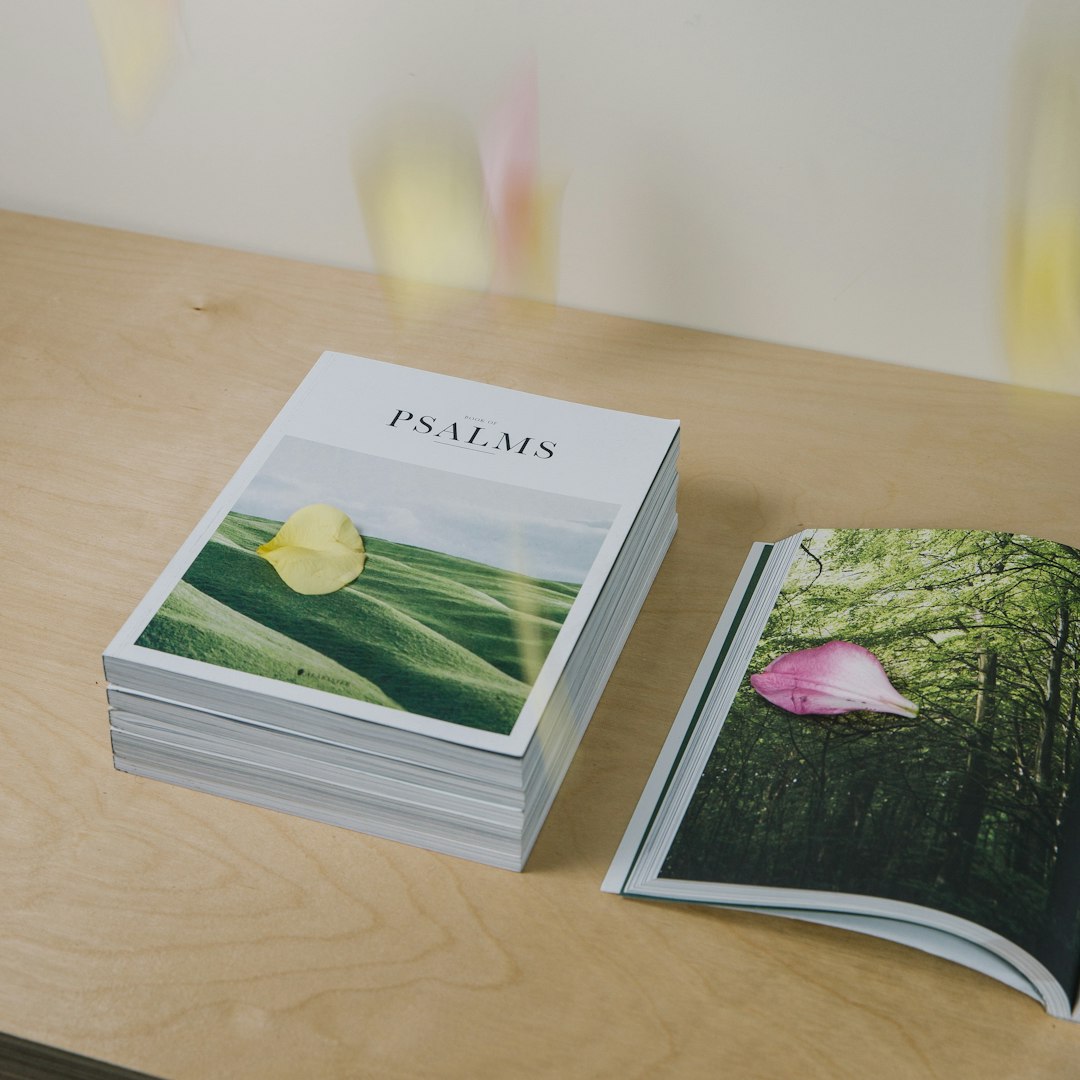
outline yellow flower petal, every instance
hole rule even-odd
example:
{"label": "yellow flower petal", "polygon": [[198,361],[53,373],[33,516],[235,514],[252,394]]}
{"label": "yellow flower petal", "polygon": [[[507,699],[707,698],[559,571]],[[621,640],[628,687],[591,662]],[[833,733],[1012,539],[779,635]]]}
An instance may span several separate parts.
{"label": "yellow flower petal", "polygon": [[132,127],[146,119],[181,55],[181,38],[178,0],[90,0],[89,6],[97,34],[110,97],[117,116]]}
{"label": "yellow flower petal", "polygon": [[487,211],[481,165],[475,141],[467,127],[450,114],[434,113],[391,116],[381,137],[357,151],[354,171],[369,238],[380,273],[395,281],[426,283],[480,291],[490,284],[494,252],[492,230]]}
{"label": "yellow flower petal", "polygon": [[327,504],[313,504],[295,511],[284,523],[274,538],[259,547],[256,553],[270,563],[287,586],[294,591],[306,595],[323,595],[340,589],[355,579],[363,570],[366,560],[363,541],[352,521],[340,510]]}
{"label": "yellow flower petal", "polygon": [[366,556],[339,545],[339,550],[316,550],[292,547],[281,548],[264,553],[260,552],[274,568],[284,583],[295,592],[306,595],[322,595],[339,590],[356,578],[364,567]]}
{"label": "yellow flower petal", "polygon": [[1008,228],[1004,280],[1004,310],[1010,361],[1018,380],[1027,385],[1059,390],[1080,390],[1080,24],[1073,5],[1035,3],[1018,50],[1007,217]]}

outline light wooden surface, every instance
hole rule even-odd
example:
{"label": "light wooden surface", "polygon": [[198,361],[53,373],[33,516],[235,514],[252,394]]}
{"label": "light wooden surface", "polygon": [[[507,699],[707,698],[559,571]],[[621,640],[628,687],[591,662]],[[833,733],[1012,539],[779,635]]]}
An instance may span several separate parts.
{"label": "light wooden surface", "polygon": [[[1080,1078],[1080,1027],[1051,1020],[1035,1002],[965,969],[887,943],[780,920],[603,896],[598,886],[750,542],[784,537],[802,526],[968,526],[1030,532],[1080,545],[1080,400],[595,315],[492,299],[464,303],[435,292],[398,311],[366,275],[9,214],[0,215],[0,676],[0,1030],[165,1077],[449,1077]],[[611,407],[683,419],[681,529],[523,874],[516,875],[113,772],[99,653],[319,353],[326,347]]]}

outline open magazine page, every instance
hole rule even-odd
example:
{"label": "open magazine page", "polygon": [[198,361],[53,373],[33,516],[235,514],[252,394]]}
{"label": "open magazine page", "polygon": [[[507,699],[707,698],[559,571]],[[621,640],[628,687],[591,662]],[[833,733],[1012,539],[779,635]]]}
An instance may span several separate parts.
{"label": "open magazine page", "polygon": [[[1060,544],[1001,533],[915,530],[818,530],[804,533],[778,598],[748,661],[714,680],[738,683],[731,696],[679,714],[684,731],[661,764],[666,776],[651,787],[652,806],[638,813],[634,865],[621,879],[623,892],[707,902],[847,912],[840,924],[857,926],[858,914],[918,923],[961,936],[1004,957],[1035,987],[1055,1016],[1071,1013],[1078,979],[1080,887],[1080,552]],[[886,707],[829,713],[803,652],[832,642],[856,645],[879,660],[888,691],[874,691]],[[755,689],[749,679],[784,657],[797,692],[784,708]],[[865,685],[840,686],[852,698],[873,694]],[[993,965],[956,957],[993,975]]]}

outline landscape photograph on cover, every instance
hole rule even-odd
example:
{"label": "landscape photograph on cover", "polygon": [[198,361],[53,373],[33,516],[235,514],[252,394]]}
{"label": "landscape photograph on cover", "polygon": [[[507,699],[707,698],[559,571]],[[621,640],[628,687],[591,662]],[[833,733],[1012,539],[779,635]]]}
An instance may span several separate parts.
{"label": "landscape photograph on cover", "polygon": [[[282,439],[137,639],[138,646],[486,731],[509,733],[618,512],[616,505],[495,482],[288,437]],[[326,503],[349,517],[361,535],[367,557],[361,574],[341,589],[324,595],[304,595],[289,588],[257,549],[272,539],[295,510]]]}
{"label": "landscape photograph on cover", "polygon": [[[661,868],[662,878],[818,890],[882,897],[918,904],[970,920],[1011,940],[1039,959],[1075,999],[1080,951],[1080,551],[1061,544],[1002,533],[934,530],[820,530],[806,536]],[[853,642],[876,655],[896,693],[917,706],[917,716],[859,710],[836,715],[797,714],[769,702],[749,681],[779,657],[833,641]]]}

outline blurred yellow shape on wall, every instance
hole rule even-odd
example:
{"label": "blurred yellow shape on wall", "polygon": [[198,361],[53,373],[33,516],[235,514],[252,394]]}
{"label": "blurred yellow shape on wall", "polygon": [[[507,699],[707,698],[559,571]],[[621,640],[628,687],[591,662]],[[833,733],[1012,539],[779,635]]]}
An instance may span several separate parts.
{"label": "blurred yellow shape on wall", "polygon": [[[536,69],[529,67],[500,105],[481,139],[471,125],[447,110],[433,106],[392,111],[384,117],[379,131],[363,139],[354,156],[354,179],[374,260],[385,290],[399,313],[410,313],[413,285],[437,285],[479,293],[491,290],[554,302],[561,188],[540,181]],[[417,311],[432,308],[431,293],[417,293]]]}
{"label": "blurred yellow shape on wall", "polygon": [[97,35],[111,103],[118,117],[126,123],[134,125],[144,120],[153,107],[179,55],[179,21],[176,0],[87,0]]}
{"label": "blurred yellow shape on wall", "polygon": [[1080,19],[1074,6],[1055,3],[1038,4],[1018,52],[1010,169],[1004,303],[1008,350],[1017,381],[1045,388],[1080,391]]}
{"label": "blurred yellow shape on wall", "polygon": [[491,281],[495,245],[485,203],[483,175],[474,139],[455,117],[432,110],[390,117],[381,134],[358,154],[354,163],[355,178],[368,236],[379,272],[393,282],[434,284],[477,291],[486,289]]}

